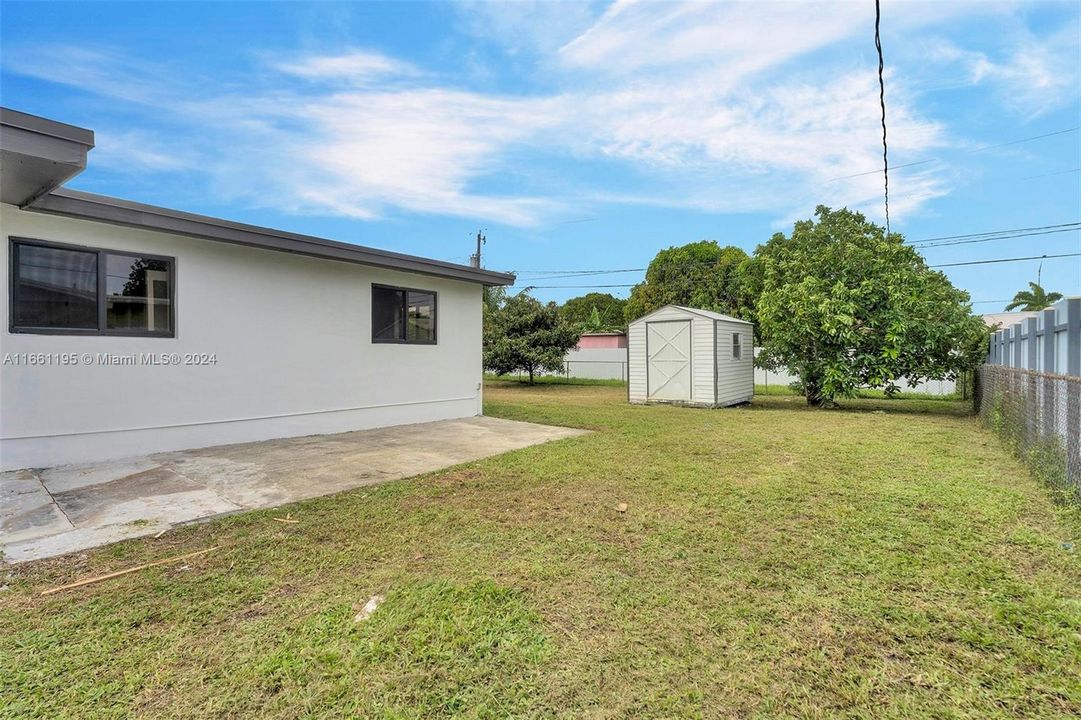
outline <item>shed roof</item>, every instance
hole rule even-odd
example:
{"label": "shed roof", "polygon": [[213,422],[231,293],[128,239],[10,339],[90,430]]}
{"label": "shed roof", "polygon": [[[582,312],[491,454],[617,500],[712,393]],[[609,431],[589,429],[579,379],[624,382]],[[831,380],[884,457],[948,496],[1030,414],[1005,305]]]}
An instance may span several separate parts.
{"label": "shed roof", "polygon": [[654,314],[668,308],[674,308],[689,313],[694,314],[711,319],[748,325],[753,327],[753,323],[737,318],[708,310],[670,304],[657,309],[650,313],[629,323],[632,324],[641,322],[649,318]]}

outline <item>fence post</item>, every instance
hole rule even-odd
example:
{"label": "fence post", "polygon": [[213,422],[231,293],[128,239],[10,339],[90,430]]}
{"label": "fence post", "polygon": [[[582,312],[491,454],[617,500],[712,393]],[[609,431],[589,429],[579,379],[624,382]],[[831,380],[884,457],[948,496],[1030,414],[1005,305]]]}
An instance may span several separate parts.
{"label": "fence post", "polygon": [[1056,312],[1053,308],[1049,308],[1042,311],[1043,327],[1043,364],[1041,370],[1047,373],[1056,373],[1055,340],[1055,320]]}
{"label": "fence post", "polygon": [[1024,320],[1026,341],[1027,369],[1036,372],[1040,370],[1038,364],[1037,343],[1036,339],[1037,337],[1038,321],[1036,317],[1031,317]]}
{"label": "fence post", "polygon": [[1067,366],[1064,374],[1075,376],[1081,375],[1081,298],[1067,300],[1066,307],[1066,320]]}
{"label": "fence post", "polygon": [[1011,336],[1013,340],[1013,348],[1011,366],[1017,368],[1023,368],[1022,327],[1021,322],[1013,324],[1011,332]]}

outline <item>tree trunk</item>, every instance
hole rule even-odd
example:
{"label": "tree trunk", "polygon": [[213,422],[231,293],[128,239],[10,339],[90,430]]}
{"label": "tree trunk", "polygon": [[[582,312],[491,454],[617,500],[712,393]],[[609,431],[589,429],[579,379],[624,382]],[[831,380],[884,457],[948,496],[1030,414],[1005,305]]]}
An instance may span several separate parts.
{"label": "tree trunk", "polygon": [[530,367],[529,370],[529,383],[530,385],[534,385],[534,371],[532,367]]}
{"label": "tree trunk", "polygon": [[814,407],[822,407],[827,403],[827,399],[822,396],[822,383],[820,377],[807,373],[802,379],[807,405]]}

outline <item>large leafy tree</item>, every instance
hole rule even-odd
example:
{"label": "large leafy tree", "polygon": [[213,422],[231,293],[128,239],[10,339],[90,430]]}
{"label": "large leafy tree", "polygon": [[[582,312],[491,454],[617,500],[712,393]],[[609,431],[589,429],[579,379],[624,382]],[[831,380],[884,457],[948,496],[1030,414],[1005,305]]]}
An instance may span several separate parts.
{"label": "large leafy tree", "polygon": [[607,293],[594,292],[567,300],[561,308],[562,317],[571,324],[593,331],[611,331],[620,330],[625,327],[623,312],[626,301]]}
{"label": "large leafy tree", "polygon": [[857,212],[817,207],[814,219],[797,222],[790,237],[778,233],[755,252],[761,275],[761,291],[756,304],[762,350],[758,363],[770,368],[787,367],[799,375],[809,405],[831,404],[835,397],[852,396],[860,386],[893,388],[896,379],[951,379],[976,365],[986,351],[987,328],[971,311],[968,294],[952,286],[946,276],[927,267],[922,257],[897,234],[889,234]]}
{"label": "large leafy tree", "polygon": [[667,304],[683,305],[737,315],[741,306],[740,270],[749,257],[743,250],[733,246],[722,247],[715,241],[700,241],[681,246],[671,247],[658,253],[648,267],[644,282],[634,286],[624,309],[624,317],[629,322]]}
{"label": "large leafy tree", "polygon": [[1029,282],[1029,290],[1023,290],[1016,293],[1011,303],[1005,307],[1006,311],[1020,310],[1025,311],[1036,311],[1045,309],[1063,298],[1063,294],[1056,292],[1047,293],[1042,286],[1034,282]]}
{"label": "large leafy tree", "polygon": [[485,368],[497,374],[504,374],[521,371],[528,373],[530,385],[534,382],[535,373],[543,371],[560,372],[563,368],[564,355],[579,342],[580,331],[562,318],[555,303],[543,303],[523,291],[506,299],[498,306],[486,308],[483,329],[484,343],[483,360]]}

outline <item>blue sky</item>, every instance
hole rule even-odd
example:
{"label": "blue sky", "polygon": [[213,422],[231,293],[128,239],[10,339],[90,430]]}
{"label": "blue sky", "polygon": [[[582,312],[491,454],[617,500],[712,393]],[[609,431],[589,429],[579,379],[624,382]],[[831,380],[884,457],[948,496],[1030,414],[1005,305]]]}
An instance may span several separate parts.
{"label": "blue sky", "polygon": [[[872,1],[833,3],[615,3],[454,2],[436,3],[2,3],[0,100],[5,106],[92,128],[98,137],[86,171],[70,187],[378,247],[466,263],[477,228],[487,228],[485,266],[521,272],[520,286],[635,283],[640,273],[543,280],[540,271],[639,268],[661,248],[707,238],[752,249],[822,204],[853,207],[881,222],[881,175],[870,173],[881,165]],[[890,164],[921,163],[891,172],[891,226],[911,240],[1080,221],[1081,211],[1081,9],[1077,3],[883,1]],[[925,249],[931,264],[1081,251],[1081,232],[1070,232]],[[1036,277],[1038,262],[948,268],[948,275],[977,301],[1006,299]],[[1043,261],[1043,285],[1070,294],[1081,294],[1081,257]],[[537,289],[539,298],[565,300],[590,288]],[[998,147],[991,146],[1052,133],[1050,137]],[[974,306],[985,313],[1001,308],[990,303]],[[629,287],[605,289],[624,297]]]}

